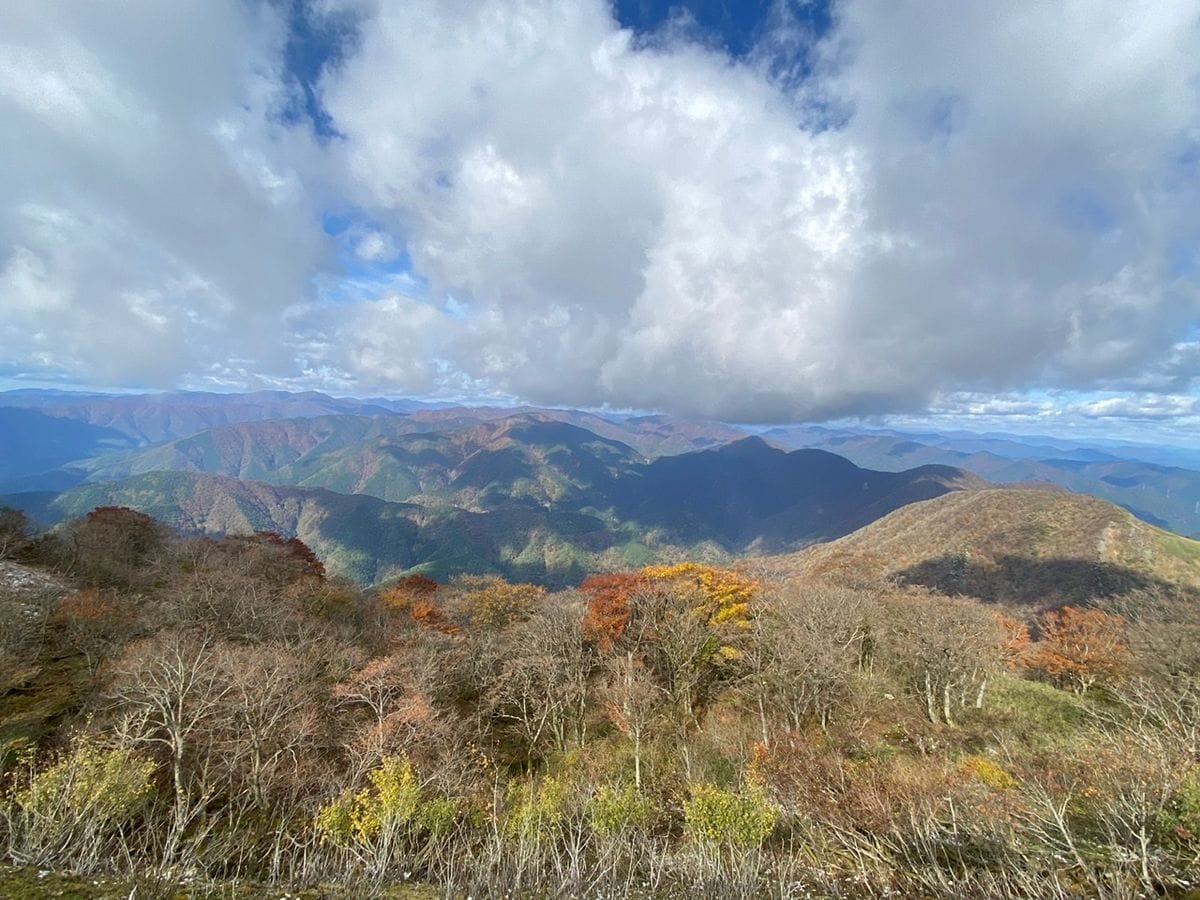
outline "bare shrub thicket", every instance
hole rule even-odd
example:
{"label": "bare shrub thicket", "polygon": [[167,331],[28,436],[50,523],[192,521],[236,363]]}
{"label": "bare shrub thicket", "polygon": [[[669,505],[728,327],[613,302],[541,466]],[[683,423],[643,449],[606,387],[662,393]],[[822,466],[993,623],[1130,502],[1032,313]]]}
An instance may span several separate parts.
{"label": "bare shrub thicket", "polygon": [[[31,706],[53,711],[7,755],[0,795],[0,849],[9,863],[83,872],[192,879],[212,889],[245,880],[300,887],[335,882],[362,896],[411,880],[451,895],[1036,897],[1181,895],[1194,887],[1200,862],[1200,673],[1182,647],[1168,660],[1151,650],[1193,623],[1186,605],[1166,597],[1162,619],[1115,608],[1048,619],[887,583],[756,579],[741,571],[684,563],[598,577],[559,594],[490,578],[467,578],[445,586],[415,575],[367,592],[329,578],[301,544],[270,535],[214,540],[173,539],[136,516],[110,511],[75,525],[62,571],[78,584],[2,635],[10,669],[0,687],[7,723],[27,722]],[[1089,656],[1070,641],[1094,632],[1105,638],[1106,655]]]}

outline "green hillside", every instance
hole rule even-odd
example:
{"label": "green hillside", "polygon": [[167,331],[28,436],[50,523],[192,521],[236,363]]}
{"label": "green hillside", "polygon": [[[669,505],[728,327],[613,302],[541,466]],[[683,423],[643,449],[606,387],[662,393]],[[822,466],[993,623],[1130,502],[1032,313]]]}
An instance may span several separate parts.
{"label": "green hillside", "polygon": [[46,524],[80,516],[98,506],[119,505],[138,509],[187,532],[221,534],[268,530],[301,538],[335,571],[369,584],[415,570],[441,578],[461,572],[490,572],[551,584],[575,582],[588,573],[685,558],[720,561],[748,551],[790,550],[841,535],[906,503],[981,484],[963,471],[935,466],[901,473],[871,472],[824,451],[781,452],[754,438],[721,448],[646,462],[626,446],[565,423],[521,416],[445,434],[430,433],[377,439],[332,452],[316,454],[273,473],[271,479],[294,478],[300,485],[282,485],[189,471],[154,472],[80,485],[56,496],[43,493],[0,498]]}

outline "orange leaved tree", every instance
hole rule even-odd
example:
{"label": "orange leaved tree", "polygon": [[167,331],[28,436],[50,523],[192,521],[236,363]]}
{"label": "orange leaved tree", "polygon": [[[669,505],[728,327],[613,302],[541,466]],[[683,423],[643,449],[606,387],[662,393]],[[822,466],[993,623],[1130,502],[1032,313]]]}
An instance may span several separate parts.
{"label": "orange leaved tree", "polygon": [[1083,694],[1096,683],[1115,679],[1129,669],[1130,654],[1125,636],[1123,618],[1097,609],[1064,608],[1044,613],[1039,623],[1040,638],[1033,650],[1033,666],[1055,680],[1068,685],[1077,693]]}
{"label": "orange leaved tree", "polygon": [[631,616],[630,599],[646,582],[645,576],[637,572],[617,572],[590,576],[581,583],[580,589],[589,600],[582,625],[585,639],[596,644],[602,652],[609,652],[624,634]]}

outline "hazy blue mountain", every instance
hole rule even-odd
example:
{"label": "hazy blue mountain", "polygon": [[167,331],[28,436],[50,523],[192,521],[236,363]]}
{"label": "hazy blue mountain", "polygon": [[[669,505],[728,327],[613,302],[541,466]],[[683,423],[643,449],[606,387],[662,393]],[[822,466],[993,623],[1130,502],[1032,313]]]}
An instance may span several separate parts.
{"label": "hazy blue mountain", "polygon": [[198,392],[110,395],[72,394],[49,391],[17,391],[0,394],[0,407],[17,407],[38,410],[48,416],[95,425],[121,433],[136,444],[148,444],[186,437],[208,428],[233,423],[292,417],[346,414],[368,415],[395,414],[392,410],[362,401],[335,398],[316,392],[291,393],[282,391],[262,391],[238,394]]}
{"label": "hazy blue mountain", "polygon": [[54,469],[68,462],[130,446],[131,442],[125,435],[114,429],[48,415],[36,409],[0,407],[0,482],[5,484]]}
{"label": "hazy blue mountain", "polygon": [[959,447],[989,446],[1007,451],[1003,454],[985,450],[957,450],[918,439],[916,435],[825,429],[770,429],[765,436],[784,446],[817,447],[842,455],[859,465],[887,471],[898,471],[928,464],[949,465],[966,469],[996,483],[1044,482],[1111,501],[1149,522],[1186,535],[1200,534],[1200,471],[1123,458],[1085,447],[1030,445],[1028,451],[1047,455],[1013,458],[1013,444],[1001,447],[1001,441],[957,441]]}

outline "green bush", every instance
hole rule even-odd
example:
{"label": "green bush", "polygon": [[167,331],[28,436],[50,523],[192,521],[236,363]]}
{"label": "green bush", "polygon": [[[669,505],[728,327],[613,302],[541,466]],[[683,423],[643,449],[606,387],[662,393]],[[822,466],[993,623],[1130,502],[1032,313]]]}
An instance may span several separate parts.
{"label": "green bush", "polygon": [[649,824],[653,810],[653,804],[651,799],[639,793],[634,785],[630,783],[619,789],[609,785],[601,786],[591,798],[588,810],[593,830],[601,836],[612,838],[645,829]]}
{"label": "green bush", "polygon": [[1200,848],[1200,766],[1191,770],[1178,786],[1160,819],[1160,829],[1166,842],[1183,848]]}
{"label": "green bush", "polygon": [[105,749],[87,737],[77,740],[72,748],[47,767],[39,769],[34,755],[26,757],[23,774],[16,777],[2,803],[11,856],[28,860],[63,859],[64,854],[85,865],[98,861],[105,839],[135,818],[152,793],[153,761],[131,750],[120,748]]}
{"label": "green bush", "polygon": [[504,825],[505,834],[511,838],[534,842],[553,838],[566,816],[566,802],[568,793],[563,782],[549,775],[535,787],[531,785],[527,788],[515,787],[513,793],[522,795],[514,798]]}
{"label": "green bush", "polygon": [[319,809],[314,822],[314,827],[321,842],[342,848],[355,848],[383,865],[404,848],[414,851],[430,840],[443,837],[452,829],[458,810],[456,800],[446,797],[422,798],[421,787],[415,770],[407,756],[386,756],[378,767],[368,774],[369,786],[356,792],[345,792]]}
{"label": "green bush", "polygon": [[711,785],[701,784],[692,787],[690,797],[684,804],[685,835],[697,843],[725,845],[742,848],[757,848],[770,835],[780,815],[780,808],[769,801],[759,789],[753,787],[737,792],[723,790]]}

